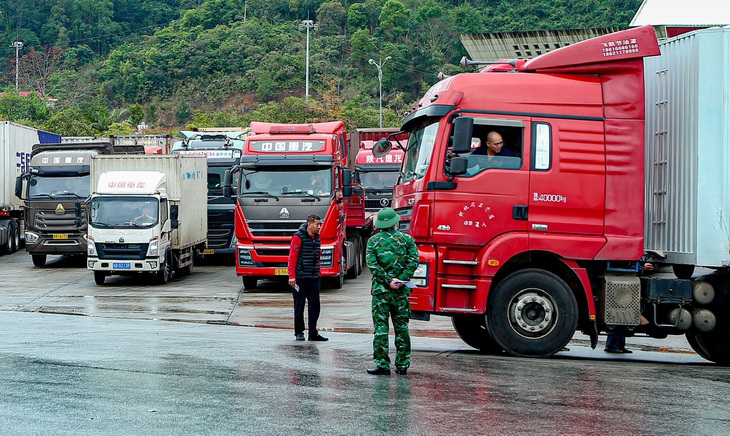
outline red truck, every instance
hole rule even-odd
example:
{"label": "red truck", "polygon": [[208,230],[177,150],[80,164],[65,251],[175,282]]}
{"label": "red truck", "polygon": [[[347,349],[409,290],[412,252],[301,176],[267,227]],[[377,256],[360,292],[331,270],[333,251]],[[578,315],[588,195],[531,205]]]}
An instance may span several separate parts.
{"label": "red truck", "polygon": [[[397,182],[403,157],[403,152],[399,144],[405,144],[408,138],[406,134],[399,132],[398,128],[360,128],[349,133],[350,146],[358,149],[355,167],[355,180],[365,189],[365,207],[366,213],[370,218],[381,208],[390,206],[392,201],[393,187]],[[393,142],[390,150],[386,155],[375,156],[372,151],[374,143],[385,137],[390,137]]]}
{"label": "red truck", "polygon": [[343,121],[311,124],[280,124],[252,122],[239,164],[226,174],[224,185],[224,196],[233,196],[232,177],[238,177],[235,214],[236,252],[236,274],[242,277],[244,289],[255,288],[259,279],[288,277],[287,262],[291,238],[310,213],[318,214],[324,220],[320,233],[322,251],[321,273],[327,287],[341,288],[345,277],[355,278],[362,272],[364,261],[364,239],[370,230],[370,221],[366,220],[362,188],[353,183],[353,170],[357,149],[349,146]]}
{"label": "red truck", "polygon": [[[595,348],[600,332],[615,331],[626,335],[645,334],[659,339],[671,334],[685,334],[690,344],[703,358],[730,365],[730,290],[723,274],[692,280],[639,274],[645,252],[645,144],[644,59],[661,54],[653,29],[649,25],[591,39],[531,59],[488,64],[481,72],[459,74],[437,82],[406,117],[400,129],[410,134],[399,181],[395,187],[393,205],[402,219],[399,227],[412,235],[418,245],[420,260],[410,298],[413,318],[428,320],[431,314],[451,316],[455,330],[467,344],[487,352],[504,352],[519,356],[548,357],[561,350],[578,330],[586,334]],[[682,218],[666,211],[671,199],[665,198],[663,216],[650,212],[655,225]],[[659,165],[678,162],[656,143],[652,149]],[[471,147],[476,142],[496,148],[490,153],[479,153]],[[375,153],[382,155],[391,145],[386,141],[377,143]]]}

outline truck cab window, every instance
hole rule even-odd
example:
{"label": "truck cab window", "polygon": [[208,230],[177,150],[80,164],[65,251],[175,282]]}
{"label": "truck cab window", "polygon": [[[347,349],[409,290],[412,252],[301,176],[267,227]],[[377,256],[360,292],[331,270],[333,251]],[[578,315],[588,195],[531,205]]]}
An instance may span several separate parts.
{"label": "truck cab window", "polygon": [[522,167],[523,141],[522,128],[509,126],[485,124],[476,122],[473,127],[472,150],[464,156],[468,158],[467,173],[461,177],[472,177],[490,169],[504,169],[517,170]]}
{"label": "truck cab window", "polygon": [[434,147],[436,137],[438,130],[438,123],[436,119],[433,123],[425,125],[412,131],[410,135],[404,159],[403,174],[404,172],[403,182],[422,178],[425,174],[430,164]]}

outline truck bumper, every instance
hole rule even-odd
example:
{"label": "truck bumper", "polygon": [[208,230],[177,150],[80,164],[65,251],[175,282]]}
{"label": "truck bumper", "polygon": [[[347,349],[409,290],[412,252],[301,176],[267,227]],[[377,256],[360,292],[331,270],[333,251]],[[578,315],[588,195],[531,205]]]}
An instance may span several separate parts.
{"label": "truck bumper", "polygon": [[[238,245],[236,251],[236,272],[238,276],[262,278],[288,277],[289,273],[287,265],[288,263],[288,256],[276,255],[267,256],[259,254],[253,246],[245,245]],[[321,266],[320,273],[322,277],[337,277],[345,272],[338,263],[333,266]],[[330,250],[329,258],[332,259],[334,250],[332,246],[327,246],[323,245],[322,248]],[[275,249],[288,252],[290,246],[282,246]],[[340,256],[339,252],[334,256]]]}
{"label": "truck bumper", "polygon": [[25,232],[25,246],[28,253],[34,255],[86,255],[88,242],[85,234],[81,235],[71,235],[67,234],[57,235],[39,235],[34,232]]}
{"label": "truck bumper", "polygon": [[152,258],[131,260],[117,259],[98,259],[100,258],[89,257],[87,260],[87,269],[94,271],[103,271],[112,273],[139,272],[159,272],[161,261],[157,258]]}

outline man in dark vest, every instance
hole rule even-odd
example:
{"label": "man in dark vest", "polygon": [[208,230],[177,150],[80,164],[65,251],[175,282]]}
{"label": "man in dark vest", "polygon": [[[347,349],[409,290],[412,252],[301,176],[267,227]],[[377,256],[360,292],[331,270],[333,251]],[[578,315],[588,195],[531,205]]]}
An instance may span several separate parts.
{"label": "man in dark vest", "polygon": [[304,320],[304,311],[305,301],[308,305],[308,317],[309,333],[308,340],[313,341],[327,341],[328,339],[320,335],[317,330],[317,323],[320,313],[320,257],[321,251],[319,234],[322,224],[321,217],[311,213],[307,218],[307,222],[301,225],[299,229],[292,237],[288,262],[289,284],[292,288],[294,304],[294,327],[296,340],[303,341],[305,325]]}

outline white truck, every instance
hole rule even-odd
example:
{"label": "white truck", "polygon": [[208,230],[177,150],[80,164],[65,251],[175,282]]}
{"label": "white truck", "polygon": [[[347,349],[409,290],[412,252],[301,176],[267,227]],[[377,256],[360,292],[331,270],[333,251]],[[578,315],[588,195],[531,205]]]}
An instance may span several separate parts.
{"label": "white truck", "polygon": [[0,121],[0,185],[0,236],[0,253],[9,254],[18,250],[24,230],[23,212],[24,208],[23,201],[15,196],[15,190],[17,177],[27,171],[33,146],[40,143],[47,143],[60,142],[61,137],[56,134],[44,132],[33,128],[7,121]]}
{"label": "white truck", "polygon": [[178,272],[184,275],[192,274],[195,249],[204,249],[207,238],[207,161],[205,156],[163,155],[113,156],[95,156],[91,162],[91,179],[94,189],[90,201],[90,216],[88,234],[87,268],[94,272],[95,283],[101,285],[110,274],[153,273],[158,284],[164,284]]}

